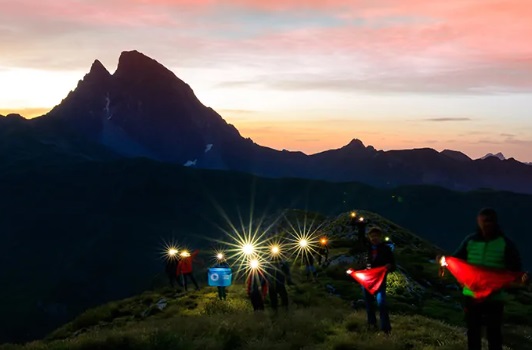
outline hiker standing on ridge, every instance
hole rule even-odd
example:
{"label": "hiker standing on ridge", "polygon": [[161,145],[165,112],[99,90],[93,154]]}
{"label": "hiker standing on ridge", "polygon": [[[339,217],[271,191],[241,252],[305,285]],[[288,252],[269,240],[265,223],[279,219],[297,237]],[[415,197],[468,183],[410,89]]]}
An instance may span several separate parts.
{"label": "hiker standing on ridge", "polygon": [[275,256],[271,258],[271,263],[268,268],[266,272],[268,283],[269,295],[271,307],[277,312],[278,306],[278,295],[281,299],[281,305],[288,311],[288,294],[286,288],[286,283],[289,278],[290,274],[290,269],[287,263],[281,260],[280,256]]}
{"label": "hiker standing on ridge", "polygon": [[[515,244],[504,235],[499,225],[496,210],[489,208],[483,208],[477,216],[477,232],[467,237],[453,256],[466,261],[470,264],[489,268],[519,272],[522,268],[520,256]],[[481,350],[481,330],[484,316],[487,329],[487,337],[490,350],[503,350],[502,327],[505,295],[503,291],[497,291],[483,299],[475,299],[474,294],[469,288],[463,287],[465,317],[467,326],[468,350]],[[522,283],[528,282],[529,274],[523,274]]]}
{"label": "hiker standing on ridge", "polygon": [[314,265],[314,257],[311,251],[307,250],[306,249],[303,253],[303,263],[305,267],[306,276],[306,280],[309,281],[311,278],[313,282],[316,282],[317,272],[316,268]]}
{"label": "hiker standing on ridge", "polygon": [[178,275],[182,274],[183,276],[184,289],[187,291],[188,279],[190,279],[194,285],[196,290],[200,290],[198,284],[194,277],[193,272],[193,262],[196,257],[199,253],[199,250],[195,250],[192,254],[187,251],[183,251],[180,255],[181,259],[177,267],[177,273]]}
{"label": "hiker standing on ridge", "polygon": [[175,286],[176,281],[178,286],[182,286],[181,282],[180,277],[177,273],[177,269],[180,259],[177,249],[173,248],[170,248],[167,255],[165,265],[165,272],[169,280],[169,284],[173,289]]}
{"label": "hiker standing on ridge", "polygon": [[[217,268],[230,268],[229,263],[228,265],[227,261],[223,255],[224,254],[219,254],[217,258],[217,264],[212,267]],[[226,287],[220,286],[217,287],[218,292],[218,296],[220,300],[226,300],[227,296]]]}
{"label": "hiker standing on ridge", "polygon": [[[384,236],[382,230],[376,227],[371,229],[368,233],[369,244],[366,265],[367,269],[385,266],[388,272],[393,272],[396,267],[394,255],[390,247],[383,240]],[[367,320],[369,327],[377,327],[374,302],[376,301],[379,310],[380,318],[380,329],[388,335],[391,331],[391,326],[386,298],[386,276],[378,291],[373,295],[363,287],[363,294],[366,302]]]}
{"label": "hiker standing on ridge", "polygon": [[248,296],[252,304],[254,311],[260,311],[264,310],[264,301],[266,297],[268,290],[268,284],[263,272],[258,267],[253,267],[246,281],[247,291]]}
{"label": "hiker standing on ridge", "polygon": [[324,260],[323,263],[324,265],[328,263],[329,250],[328,246],[328,242],[327,238],[324,237],[320,239],[320,246],[317,251],[318,253],[318,265],[322,266],[322,259]]}

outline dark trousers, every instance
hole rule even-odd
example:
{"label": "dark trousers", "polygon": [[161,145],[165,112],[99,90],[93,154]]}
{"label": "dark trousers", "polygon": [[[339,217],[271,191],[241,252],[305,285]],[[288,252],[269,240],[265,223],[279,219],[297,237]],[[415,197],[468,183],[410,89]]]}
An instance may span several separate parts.
{"label": "dark trousers", "polygon": [[185,273],[184,275],[183,273],[183,278],[184,288],[186,292],[187,290],[188,281],[189,277],[190,279],[194,285],[197,291],[198,289],[199,291],[199,287],[197,282],[194,277],[192,273]]}
{"label": "dark trousers", "polygon": [[226,300],[226,287],[217,287],[218,291],[218,296],[220,300]]}
{"label": "dark trousers", "polygon": [[169,273],[167,274],[169,281],[171,287],[175,287],[176,282],[178,284],[176,285],[183,286],[180,275],[178,275],[174,273]]}
{"label": "dark trousers", "polygon": [[250,298],[254,311],[264,310],[264,302],[262,294],[260,291],[252,291],[250,294]]}
{"label": "dark trousers", "polygon": [[386,299],[386,280],[385,280],[375,295],[373,295],[368,291],[362,287],[364,296],[366,302],[367,320],[368,324],[372,326],[376,326],[377,324],[375,308],[375,300],[379,310],[380,324],[380,329],[388,334],[391,330],[391,325],[388,310]]}
{"label": "dark trousers", "polygon": [[273,283],[270,285],[269,292],[270,301],[271,307],[275,310],[279,309],[278,308],[278,296],[280,296],[281,300],[281,305],[286,309],[288,309],[288,294],[286,288],[284,284],[279,284],[277,285]]}
{"label": "dark trousers", "polygon": [[471,297],[466,297],[464,304],[465,317],[467,326],[468,346],[468,350],[481,350],[481,338],[483,321],[484,321],[487,329],[487,337],[489,346],[489,350],[502,350],[502,345],[503,341],[502,336],[502,330],[504,303],[501,301],[484,301],[480,302]]}

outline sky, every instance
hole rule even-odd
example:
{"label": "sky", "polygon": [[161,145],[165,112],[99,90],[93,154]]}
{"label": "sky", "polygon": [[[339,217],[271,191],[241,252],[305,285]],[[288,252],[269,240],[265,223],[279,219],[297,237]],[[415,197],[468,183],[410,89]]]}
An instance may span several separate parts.
{"label": "sky", "polygon": [[438,1],[416,0],[225,0],[0,0],[0,115],[14,112],[30,117],[41,115],[60,102],[88,71],[93,61],[97,58],[113,73],[121,51],[137,50],[159,61],[191,86],[201,101],[216,110],[245,136],[260,144],[278,149],[300,150],[309,153],[342,147],[355,137],[379,149],[435,148],[459,150],[475,158],[491,153],[501,152],[522,161],[532,161],[532,7],[529,0],[455,0]]}

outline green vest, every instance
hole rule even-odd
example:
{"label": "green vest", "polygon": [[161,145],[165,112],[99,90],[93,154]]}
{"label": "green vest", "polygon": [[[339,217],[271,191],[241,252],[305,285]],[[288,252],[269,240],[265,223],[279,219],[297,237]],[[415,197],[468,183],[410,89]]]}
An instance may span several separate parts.
{"label": "green vest", "polygon": [[[505,258],[506,242],[505,237],[501,236],[491,241],[476,241],[472,238],[467,244],[467,262],[471,264],[492,268],[505,269]],[[492,294],[488,299],[495,300],[504,300],[504,293],[500,291]],[[473,297],[474,293],[468,288],[464,286],[463,293],[464,295]]]}

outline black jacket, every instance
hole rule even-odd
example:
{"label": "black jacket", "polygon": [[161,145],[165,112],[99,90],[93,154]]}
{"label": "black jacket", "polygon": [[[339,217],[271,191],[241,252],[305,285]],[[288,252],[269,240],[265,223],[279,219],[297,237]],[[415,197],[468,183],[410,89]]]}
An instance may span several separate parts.
{"label": "black jacket", "polygon": [[305,266],[310,266],[314,265],[314,257],[312,253],[310,252],[304,252],[303,255],[303,262]]}
{"label": "black jacket", "polygon": [[286,262],[278,261],[280,262],[272,262],[266,271],[267,278],[270,285],[285,285],[287,280],[290,276],[290,268]]}
{"label": "black jacket", "polygon": [[165,271],[167,275],[177,275],[177,268],[179,261],[179,259],[177,258],[167,258],[165,266]]}
{"label": "black jacket", "polygon": [[[369,245],[367,253],[367,267],[373,268],[380,267],[384,266],[388,264],[392,265],[390,272],[395,271],[396,267],[394,255],[391,249],[387,244],[383,242],[376,246]],[[374,249],[378,250],[374,260],[372,252]]]}

